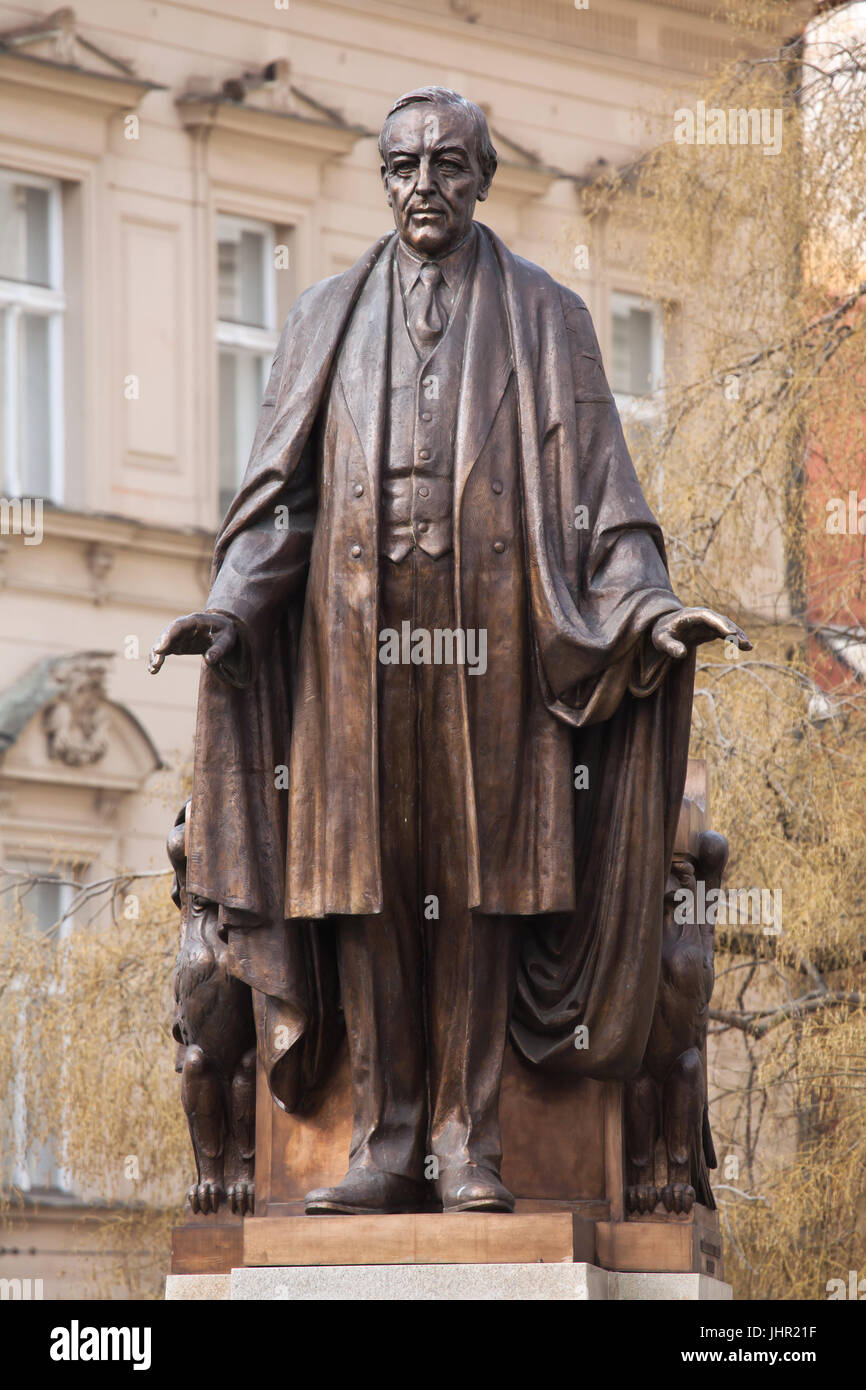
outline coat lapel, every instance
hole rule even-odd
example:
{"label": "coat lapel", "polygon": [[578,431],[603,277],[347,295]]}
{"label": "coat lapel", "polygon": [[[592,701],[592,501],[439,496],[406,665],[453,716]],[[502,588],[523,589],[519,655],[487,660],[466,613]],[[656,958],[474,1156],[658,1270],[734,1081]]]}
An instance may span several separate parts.
{"label": "coat lapel", "polygon": [[[462,494],[469,475],[484,445],[512,372],[509,327],[504,303],[502,278],[484,228],[477,231],[478,250],[470,301],[455,437],[453,515],[455,622],[460,629],[464,626],[461,582],[462,554],[460,513]],[[470,907],[479,907],[481,900],[480,853],[472,759],[470,753],[465,761],[466,851]],[[466,748],[470,749],[470,727],[465,668],[461,667],[458,674],[458,693],[461,725]]]}
{"label": "coat lapel", "polygon": [[388,402],[388,367],[394,252],[397,240],[395,235],[372,270],[353,314],[340,352],[337,370],[346,403],[363,451],[371,480],[372,496],[376,495],[385,438],[385,424]]}
{"label": "coat lapel", "polygon": [[469,475],[483,447],[513,370],[508,322],[504,301],[502,278],[485,229],[478,228],[478,251],[470,302],[455,439],[454,482],[454,526],[458,528],[462,493]]}

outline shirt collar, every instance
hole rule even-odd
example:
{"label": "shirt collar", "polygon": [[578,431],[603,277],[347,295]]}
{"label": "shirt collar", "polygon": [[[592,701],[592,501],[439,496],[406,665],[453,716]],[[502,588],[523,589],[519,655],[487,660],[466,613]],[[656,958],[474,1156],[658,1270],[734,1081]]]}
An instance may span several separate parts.
{"label": "shirt collar", "polygon": [[[466,237],[453,251],[443,258],[432,263],[438,264],[448,289],[455,295],[466,273],[475,244],[475,226],[473,222]],[[398,240],[397,253],[397,261],[404,295],[408,295],[417,283],[422,266],[431,262],[430,258],[421,258],[407,248],[402,241]]]}

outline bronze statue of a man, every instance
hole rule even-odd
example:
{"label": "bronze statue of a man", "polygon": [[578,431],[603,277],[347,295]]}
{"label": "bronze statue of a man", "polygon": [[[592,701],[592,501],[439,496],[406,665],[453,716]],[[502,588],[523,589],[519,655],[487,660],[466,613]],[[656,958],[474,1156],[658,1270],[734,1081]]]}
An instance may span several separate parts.
{"label": "bronze statue of a man", "polygon": [[216,904],[233,971],[253,988],[260,1051],[275,1098],[288,1109],[302,1106],[326,1077],[342,1006],[350,1053],[354,1122],[348,1173],[338,1186],[308,1194],[308,1213],[422,1211],[436,1195],[445,1211],[514,1209],[500,1178],[499,1085],[508,1032],[525,1060],[569,1073],[628,1078],[640,1065],[651,1024],[661,951],[663,897],[685,776],[694,646],[721,635],[748,647],[736,625],[706,609],[684,609],[671,590],[660,531],[643,498],[625,444],[584,302],[472,219],[498,163],[482,110],[453,91],[431,86],[401,97],[381,129],[382,178],[396,226],[350,269],[307,290],[291,311],[274,361],[247,473],[218,536],[207,611],[176,620],[153,648],[152,671],[171,653],[203,653],[187,872],[189,893]]}

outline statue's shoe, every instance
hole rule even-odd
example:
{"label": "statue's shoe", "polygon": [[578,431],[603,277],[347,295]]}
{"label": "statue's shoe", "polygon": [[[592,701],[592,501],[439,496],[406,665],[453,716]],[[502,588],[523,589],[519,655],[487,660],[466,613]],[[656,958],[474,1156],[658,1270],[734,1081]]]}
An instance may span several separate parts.
{"label": "statue's shoe", "polygon": [[494,1170],[471,1163],[441,1172],[438,1184],[438,1189],[444,1212],[480,1211],[495,1212],[513,1212],[515,1203],[512,1195],[505,1187]]}
{"label": "statue's shoe", "polygon": [[305,1201],[305,1214],[389,1214],[417,1212],[430,1209],[429,1187],[424,1183],[399,1175],[366,1168],[351,1170],[340,1183],[333,1187],[313,1190],[307,1194]]}

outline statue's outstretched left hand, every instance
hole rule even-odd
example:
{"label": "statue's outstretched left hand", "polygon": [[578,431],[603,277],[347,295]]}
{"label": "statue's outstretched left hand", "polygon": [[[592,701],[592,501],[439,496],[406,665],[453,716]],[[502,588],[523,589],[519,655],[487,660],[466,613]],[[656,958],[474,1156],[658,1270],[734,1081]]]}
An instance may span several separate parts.
{"label": "statue's outstretched left hand", "polygon": [[202,654],[209,665],[214,665],[223,660],[234,647],[238,638],[237,626],[229,616],[218,612],[200,612],[179,617],[163,632],[152,648],[149,656],[147,669],[152,674],[157,674],[169,654]]}
{"label": "statue's outstretched left hand", "polygon": [[656,620],[652,630],[652,642],[659,651],[677,660],[684,658],[690,648],[715,639],[734,640],[740,651],[751,651],[752,645],[744,632],[731,620],[706,607],[693,607],[666,614]]}

